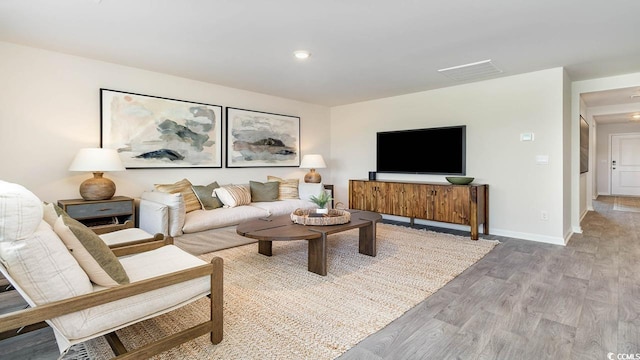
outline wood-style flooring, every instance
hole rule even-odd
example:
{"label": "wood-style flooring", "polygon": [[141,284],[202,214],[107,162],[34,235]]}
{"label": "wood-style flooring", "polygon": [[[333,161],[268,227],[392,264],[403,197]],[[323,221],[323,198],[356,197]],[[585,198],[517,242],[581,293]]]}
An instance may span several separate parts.
{"label": "wood-style flooring", "polygon": [[[604,359],[612,358],[631,359],[634,354],[640,353],[640,212],[613,210],[615,197],[601,197],[593,203],[596,211],[588,213],[582,222],[583,234],[575,234],[566,247],[493,236],[486,237],[502,241],[493,251],[437,292],[380,331],[370,336],[339,358],[343,360],[362,359]],[[52,331],[47,328],[0,341],[0,359],[55,359],[58,355]],[[13,291],[0,294],[0,313],[24,306],[22,300]]]}
{"label": "wood-style flooring", "polygon": [[342,356],[340,360],[363,359],[576,359],[584,360],[633,359],[640,349],[640,213],[613,210],[615,197],[601,197],[593,204],[596,211],[588,213],[582,221],[583,234],[574,234],[566,247],[513,239],[499,239],[502,243],[486,256],[436,293],[380,331],[370,336]]}

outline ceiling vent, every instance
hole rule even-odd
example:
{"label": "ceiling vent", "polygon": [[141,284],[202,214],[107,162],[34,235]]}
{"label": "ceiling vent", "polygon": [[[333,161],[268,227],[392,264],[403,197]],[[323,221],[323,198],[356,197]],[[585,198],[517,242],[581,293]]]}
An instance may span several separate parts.
{"label": "ceiling vent", "polygon": [[486,60],[477,62],[437,70],[443,75],[457,81],[476,80],[503,73],[503,71],[498,68],[489,60]]}

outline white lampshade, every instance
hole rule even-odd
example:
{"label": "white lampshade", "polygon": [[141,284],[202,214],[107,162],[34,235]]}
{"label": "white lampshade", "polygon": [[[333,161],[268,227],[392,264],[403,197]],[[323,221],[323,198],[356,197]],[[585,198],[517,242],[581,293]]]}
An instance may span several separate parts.
{"label": "white lampshade", "polygon": [[80,149],[69,168],[70,171],[106,172],[109,171],[123,171],[125,168],[122,163],[119,155],[115,149],[97,148],[85,148]]}
{"label": "white lampshade", "polygon": [[315,154],[311,154],[307,155],[304,155],[302,160],[301,163],[300,168],[312,169],[325,168],[326,168],[326,164],[322,156],[323,155]]}
{"label": "white lampshade", "polygon": [[82,171],[93,172],[94,176],[93,178],[85,180],[80,186],[79,192],[83,199],[90,201],[101,200],[108,200],[115,194],[116,186],[112,181],[103,177],[103,173],[109,171],[121,171],[125,170],[119,155],[115,149],[95,148],[83,148],[77,154],[69,168],[70,171]]}

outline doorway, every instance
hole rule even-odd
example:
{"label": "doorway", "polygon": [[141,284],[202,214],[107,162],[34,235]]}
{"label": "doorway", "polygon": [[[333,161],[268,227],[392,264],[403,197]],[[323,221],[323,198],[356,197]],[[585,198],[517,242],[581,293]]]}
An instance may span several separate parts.
{"label": "doorway", "polygon": [[612,134],[611,137],[611,194],[614,195],[640,196],[640,134],[635,133],[633,134]]}

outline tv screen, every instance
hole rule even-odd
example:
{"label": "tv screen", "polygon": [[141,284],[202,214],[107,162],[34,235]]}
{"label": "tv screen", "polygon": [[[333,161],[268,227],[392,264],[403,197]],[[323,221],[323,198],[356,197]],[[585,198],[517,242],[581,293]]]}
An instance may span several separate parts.
{"label": "tv screen", "polygon": [[419,129],[399,131],[383,132],[377,132],[377,172],[384,173],[444,174],[449,175],[466,175],[466,126],[447,127]]}

